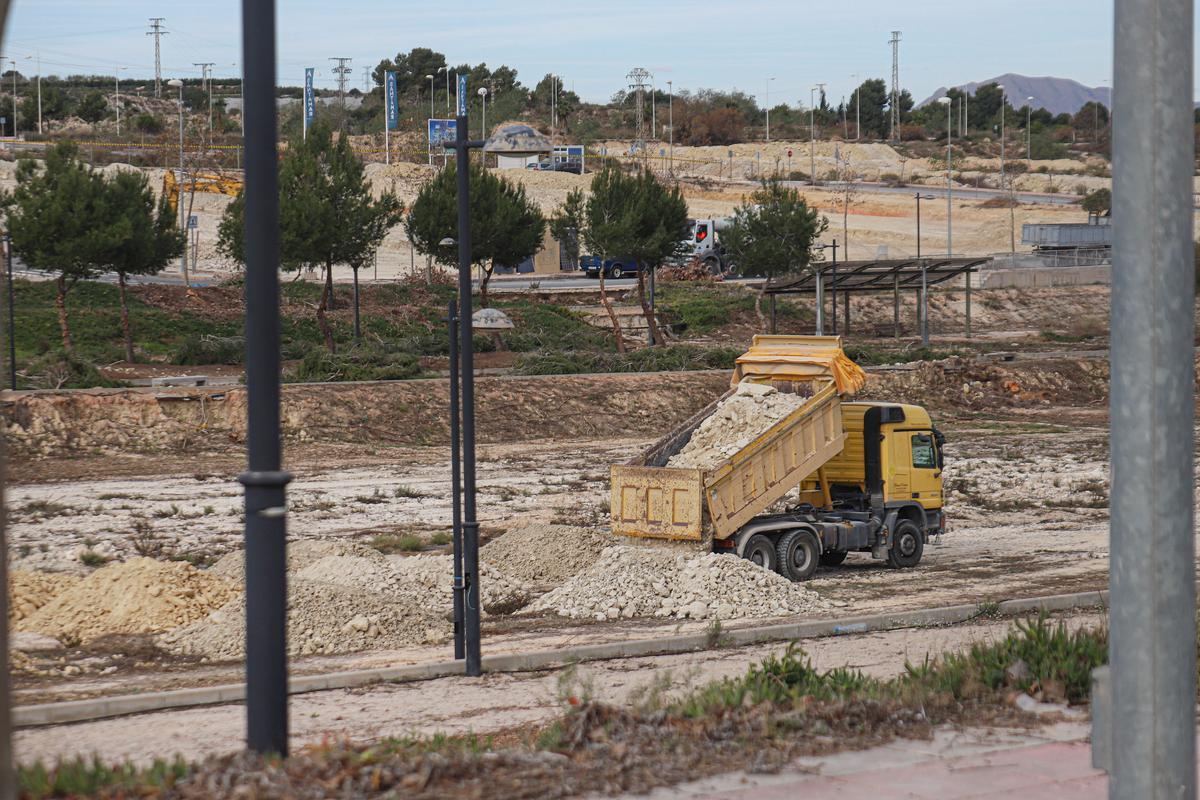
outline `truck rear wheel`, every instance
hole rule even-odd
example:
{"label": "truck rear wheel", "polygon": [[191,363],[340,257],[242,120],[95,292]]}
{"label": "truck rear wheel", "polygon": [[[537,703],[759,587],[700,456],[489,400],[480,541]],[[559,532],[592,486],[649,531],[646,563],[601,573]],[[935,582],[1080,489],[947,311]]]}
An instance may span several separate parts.
{"label": "truck rear wheel", "polygon": [[821,554],[820,561],[821,566],[830,567],[836,567],[841,565],[846,559],[848,555],[848,551],[840,550],[830,550]]}
{"label": "truck rear wheel", "polygon": [[771,539],[762,534],[754,534],[747,542],[743,552],[743,557],[760,567],[770,571],[776,571],[777,563],[777,556],[775,544]]}
{"label": "truck rear wheel", "polygon": [[924,538],[922,531],[915,523],[909,520],[904,520],[898,524],[892,536],[892,543],[888,555],[888,563],[891,568],[911,568],[917,566],[923,554]]}
{"label": "truck rear wheel", "polygon": [[618,279],[622,278],[624,273],[623,269],[621,265],[618,264],[611,267],[609,275],[611,279]]}
{"label": "truck rear wheel", "polygon": [[808,529],[798,529],[785,533],[779,540],[776,547],[778,562],[778,571],[785,577],[794,582],[806,581],[813,576],[819,564],[821,550],[817,537]]}

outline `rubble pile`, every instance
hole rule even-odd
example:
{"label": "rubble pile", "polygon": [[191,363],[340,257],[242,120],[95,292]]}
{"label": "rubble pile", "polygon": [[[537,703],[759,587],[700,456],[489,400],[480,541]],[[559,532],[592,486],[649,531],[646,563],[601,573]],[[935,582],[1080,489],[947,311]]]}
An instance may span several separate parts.
{"label": "rubble pile", "polygon": [[670,458],[666,466],[674,468],[711,468],[732,456],[774,425],[805,404],[807,398],[800,395],[780,392],[770,385],[742,382],[733,394],[721,403],[696,429],[687,443],[678,453]]}
{"label": "rubble pile", "polygon": [[185,562],[167,562],[141,557],[103,567],[56,596],[19,623],[18,629],[85,642],[110,634],[131,634],[161,632],[196,621],[241,595],[238,585],[198,569]]}
{"label": "rubble pile", "polygon": [[595,564],[532,603],[528,611],[547,611],[569,618],[607,619],[652,617],[705,620],[791,616],[821,612],[829,605],[812,590],[736,556],[712,553],[681,555],[662,549],[631,546],[616,546],[605,549]]}
{"label": "rubble pile", "polygon": [[591,565],[605,548],[613,543],[613,536],[605,531],[555,524],[538,524],[512,530],[485,545],[480,552],[480,560],[497,568],[504,574],[527,583],[557,585]]}

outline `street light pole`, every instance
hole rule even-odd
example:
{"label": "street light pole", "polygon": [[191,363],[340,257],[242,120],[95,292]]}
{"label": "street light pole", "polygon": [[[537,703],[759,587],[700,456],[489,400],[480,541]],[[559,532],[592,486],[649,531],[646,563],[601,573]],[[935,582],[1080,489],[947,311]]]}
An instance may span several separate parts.
{"label": "street light pole", "polygon": [[[179,168],[180,174],[178,183],[179,189],[177,204],[179,206],[180,230],[186,241],[187,233],[185,209],[182,199],[182,193],[185,175],[184,160],[184,128],[183,105],[183,82],[178,79],[169,80],[167,85],[178,89],[179,150]],[[185,246],[180,263],[181,273],[184,279],[185,286],[189,286],[187,262],[187,250]]]}
{"label": "street light pole", "polygon": [[997,87],[1002,93],[1001,116],[1001,154],[1000,159],[1001,189],[1005,189],[1006,180],[1005,157],[1005,124],[1007,99],[1006,98],[1005,88],[1002,84]]}
{"label": "street light pole", "polygon": [[430,118],[432,119],[434,115],[434,75],[430,74],[426,75],[426,77],[430,82]]}
{"label": "street light pole", "polygon": [[933,195],[923,195],[919,192],[915,193],[916,206],[916,256],[921,264],[921,306],[920,311],[922,344],[927,347],[929,343],[927,293],[927,264],[921,257],[921,224],[920,205],[921,201],[934,199]]}
{"label": "street light pole", "polygon": [[857,82],[858,74],[856,73],[851,76],[856,82],[855,94],[856,116],[856,128],[855,141],[859,141],[860,137],[860,110],[859,93],[860,87]]}
{"label": "street light pole", "polygon": [[[116,135],[120,137],[121,113],[119,83],[119,71],[124,67],[118,66],[114,69],[115,75],[115,103],[114,103],[116,114]],[[40,102],[40,74],[39,77],[39,133],[41,133]]]}
{"label": "street light pole", "polygon": [[810,88],[810,185],[815,185],[816,181],[815,168],[815,96],[816,86]]}
{"label": "street light pole", "polygon": [[481,121],[482,125],[481,132],[481,139],[487,139],[486,116],[486,100],[488,92],[487,87],[480,87],[478,93],[481,98],[482,102]]}
{"label": "street light pole", "polygon": [[13,129],[14,141],[17,137],[18,131],[17,121],[18,123],[18,107],[17,103],[18,99],[17,90],[17,66],[14,60],[10,60],[13,76]]}
{"label": "street light pole", "polygon": [[947,96],[940,98],[938,102],[946,106],[947,110],[947,166],[946,170],[947,182],[947,258],[953,254],[952,237],[952,116],[953,100]]}
{"label": "street light pole", "polygon": [[1027,99],[1027,170],[1032,173],[1031,128],[1031,120],[1032,102],[1036,99],[1030,95]]}
{"label": "street light pole", "polygon": [[770,104],[769,100],[770,84],[776,78],[768,76],[765,97],[766,116],[765,133],[765,139],[768,144],[770,141]]}
{"label": "street light pole", "polygon": [[669,173],[673,178],[673,81],[668,80],[669,96]]}

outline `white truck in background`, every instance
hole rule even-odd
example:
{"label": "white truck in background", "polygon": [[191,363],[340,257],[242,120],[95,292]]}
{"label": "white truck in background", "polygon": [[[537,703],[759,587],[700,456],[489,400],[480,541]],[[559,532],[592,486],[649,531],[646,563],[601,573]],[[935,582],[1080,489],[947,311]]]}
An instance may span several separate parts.
{"label": "white truck in background", "polygon": [[689,240],[692,249],[689,257],[702,264],[711,275],[725,275],[732,271],[733,266],[721,241],[721,233],[729,228],[734,220],[730,217],[689,219]]}

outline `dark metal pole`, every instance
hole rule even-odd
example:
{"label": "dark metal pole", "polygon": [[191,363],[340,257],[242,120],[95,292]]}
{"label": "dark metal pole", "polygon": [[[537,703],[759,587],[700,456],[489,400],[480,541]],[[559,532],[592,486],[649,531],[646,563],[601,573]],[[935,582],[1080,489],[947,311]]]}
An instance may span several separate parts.
{"label": "dark metal pole", "polygon": [[1195,153],[1193,126],[1193,0],[1116,0],[1112,146],[1114,228],[1112,270],[1110,437],[1111,441],[1110,618],[1109,644],[1113,718],[1109,797],[1148,800],[1196,797],[1196,618],[1193,449],[1195,423],[1193,195],[1192,178]]}
{"label": "dark metal pole", "polygon": [[10,381],[10,387],[14,392],[17,388],[16,369],[15,334],[15,318],[13,257],[11,236],[6,235],[4,240],[6,255],[8,283],[8,330]]}
{"label": "dark metal pole", "polygon": [[850,308],[851,293],[847,290],[844,294],[844,332],[847,337],[850,333],[851,323],[851,312]]}
{"label": "dark metal pole", "polygon": [[[652,316],[655,314],[655,269],[651,268],[648,278],[649,304]],[[648,320],[648,335],[650,347],[660,343],[655,341],[654,334],[654,327],[650,324],[652,320]]]}
{"label": "dark metal pole", "polygon": [[281,469],[279,369],[280,365],[279,284],[279,222],[275,94],[276,36],[274,0],[242,0],[242,16],[246,130],[245,237],[246,365],[248,470],[237,478],[245,487],[246,676],[247,744],[252,751],[286,755],[288,742],[286,627],[286,485],[292,476]]}
{"label": "dark metal pole", "polygon": [[463,579],[465,583],[464,638],[466,674],[473,677],[481,675],[480,611],[478,571],[478,523],[476,513],[475,416],[474,400],[471,249],[470,229],[468,120],[465,107],[460,109],[456,125],[456,156],[458,204],[459,296],[460,307],[459,320],[461,370],[463,501]]}
{"label": "dark metal pole", "polygon": [[449,382],[452,495],[453,582],[452,587],[454,646],[454,659],[459,660],[464,659],[463,619],[464,608],[463,587],[463,553],[461,503],[462,499],[461,482],[461,441],[460,422],[461,416],[460,393],[458,326],[456,303],[451,300],[448,312],[450,377]]}
{"label": "dark metal pole", "polygon": [[893,318],[894,338],[898,339],[900,335],[900,304],[899,281],[899,274],[894,274],[893,287],[894,296],[893,299]]}
{"label": "dark metal pole", "polygon": [[771,334],[777,334],[776,313],[776,294],[770,294],[770,330]]}
{"label": "dark metal pole", "polygon": [[361,341],[359,294],[358,268],[356,267],[352,270],[353,274],[353,301],[354,305],[353,324],[353,330],[356,343]]}

